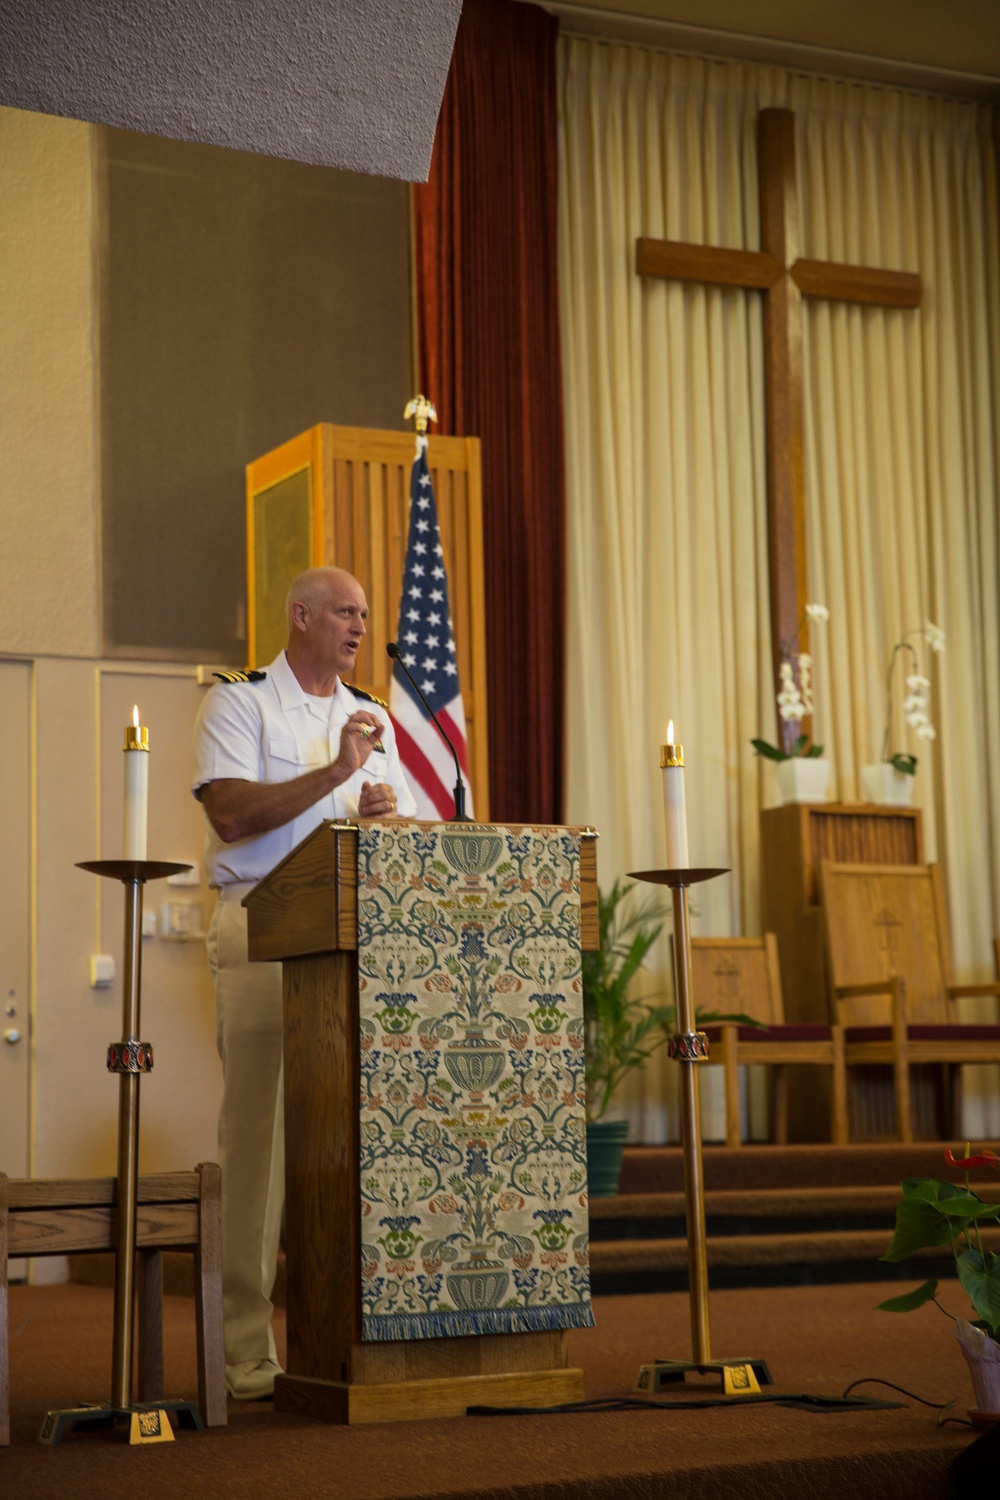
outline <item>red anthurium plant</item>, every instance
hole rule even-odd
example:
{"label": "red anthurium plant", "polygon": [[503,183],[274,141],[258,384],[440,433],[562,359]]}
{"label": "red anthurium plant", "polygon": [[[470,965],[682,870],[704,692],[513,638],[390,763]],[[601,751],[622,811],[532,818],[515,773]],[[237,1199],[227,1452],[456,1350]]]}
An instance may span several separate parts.
{"label": "red anthurium plant", "polygon": [[[965,1156],[956,1156],[949,1148],[945,1153],[946,1164],[965,1173],[964,1185],[933,1179],[914,1179],[902,1182],[903,1199],[897,1208],[894,1235],[882,1261],[899,1262],[920,1249],[950,1244],[960,1282],[975,1309],[972,1324],[1000,1344],[1000,1253],[983,1248],[981,1226],[1000,1224],[1000,1203],[984,1202],[969,1186],[968,1171],[985,1166],[1000,1170],[1000,1155],[988,1147],[972,1154],[967,1144]],[[952,1317],[937,1300],[938,1279],[930,1279],[911,1292],[878,1304],[881,1311],[908,1312],[932,1300],[948,1317]]]}

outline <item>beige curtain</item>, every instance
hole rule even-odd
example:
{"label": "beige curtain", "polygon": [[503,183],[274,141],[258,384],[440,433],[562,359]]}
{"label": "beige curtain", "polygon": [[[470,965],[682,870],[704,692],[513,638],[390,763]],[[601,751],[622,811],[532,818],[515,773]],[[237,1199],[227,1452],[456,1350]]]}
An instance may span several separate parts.
{"label": "beige curtain", "polygon": [[[751,249],[759,245],[755,132],[758,109],[776,104],[796,111],[803,255],[919,271],[927,290],[920,313],[808,303],[806,319],[806,446],[810,596],[830,607],[830,626],[813,630],[817,701],[815,728],[834,762],[834,796],[860,798],[860,766],[879,759],[885,718],[884,675],[893,643],[929,618],[947,632],[947,652],[933,659],[918,640],[939,738],[931,746],[907,739],[897,690],[893,748],[918,752],[917,800],[923,808],[929,856],[945,863],[957,971],[964,979],[993,977],[992,934],[1000,931],[1000,731],[997,550],[998,398],[994,374],[1000,349],[996,184],[991,112],[982,106],[746,66],[564,38],[561,50],[561,269],[569,502],[568,820],[598,825],[601,881],[664,862],[658,747],[670,716],[684,745],[692,864],[731,867],[733,873],[693,892],[696,934],[759,932],[759,809],[775,801],[771,767],[752,756],[751,737],[776,735],[770,660],[763,423],[763,335],[756,295],[637,277],[634,243],[640,234]],[[673,1068],[661,1053],[626,1095],[635,1140],[674,1139]],[[979,1137],[1000,1132],[1000,1090],[980,1069],[968,1088],[967,1128]],[[719,1133],[720,1110],[707,1100],[706,1135]],[[665,954],[649,985],[668,983]],[[992,1000],[966,1014],[996,1014]]]}

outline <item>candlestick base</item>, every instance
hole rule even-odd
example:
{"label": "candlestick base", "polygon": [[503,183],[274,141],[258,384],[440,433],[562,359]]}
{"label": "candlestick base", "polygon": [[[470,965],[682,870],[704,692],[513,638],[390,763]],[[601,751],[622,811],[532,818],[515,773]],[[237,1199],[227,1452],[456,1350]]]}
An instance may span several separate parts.
{"label": "candlestick base", "polygon": [[724,1394],[734,1396],[759,1394],[761,1384],[774,1384],[767,1365],[763,1359],[742,1357],[738,1359],[715,1360],[704,1363],[674,1360],[656,1360],[640,1366],[636,1390],[648,1395],[654,1395],[667,1385],[685,1381],[687,1374],[696,1374],[702,1377],[719,1378]]}
{"label": "candlestick base", "polygon": [[196,1403],[177,1399],[156,1399],[150,1402],[121,1407],[117,1406],[82,1403],[74,1408],[53,1410],[46,1413],[38,1437],[38,1442],[51,1446],[59,1445],[64,1435],[78,1428],[95,1431],[116,1427],[128,1431],[130,1444],[173,1441],[174,1435],[169,1419],[172,1412],[179,1426],[203,1431],[203,1423]]}

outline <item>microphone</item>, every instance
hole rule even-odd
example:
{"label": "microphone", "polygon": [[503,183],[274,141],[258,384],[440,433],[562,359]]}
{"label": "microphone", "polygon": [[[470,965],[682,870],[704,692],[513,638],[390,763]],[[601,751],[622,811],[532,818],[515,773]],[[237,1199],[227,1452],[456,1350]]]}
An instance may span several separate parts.
{"label": "microphone", "polygon": [[453,757],[456,771],[456,782],[454,790],[454,815],[450,821],[473,821],[465,811],[466,790],[456,749],[406,665],[396,642],[389,642],[386,647],[388,656],[398,664],[426,710]]}

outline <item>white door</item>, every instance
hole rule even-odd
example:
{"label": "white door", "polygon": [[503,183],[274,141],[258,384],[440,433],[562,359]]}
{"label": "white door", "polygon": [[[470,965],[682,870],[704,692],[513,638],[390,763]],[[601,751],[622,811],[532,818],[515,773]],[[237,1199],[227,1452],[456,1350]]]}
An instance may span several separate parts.
{"label": "white door", "polygon": [[[30,738],[31,664],[23,662],[0,661],[0,1170],[12,1178],[29,1176],[30,1040],[29,978],[30,974]],[[25,1261],[10,1261],[9,1279],[24,1277]]]}

